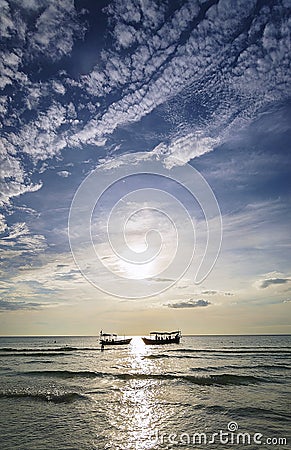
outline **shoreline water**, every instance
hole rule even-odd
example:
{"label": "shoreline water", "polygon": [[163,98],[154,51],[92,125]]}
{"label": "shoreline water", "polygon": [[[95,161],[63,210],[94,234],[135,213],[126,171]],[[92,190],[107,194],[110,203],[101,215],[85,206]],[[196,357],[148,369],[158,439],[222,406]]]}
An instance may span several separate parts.
{"label": "shoreline water", "polygon": [[[289,433],[291,420],[288,405],[290,394],[291,364],[291,335],[257,335],[199,336],[183,336],[180,345],[146,346],[136,336],[128,347],[106,349],[101,353],[97,336],[53,337],[0,337],[1,382],[0,395],[1,410],[6,412],[0,418],[1,435],[0,440],[1,450],[110,449],[141,449],[193,448],[193,443],[181,442],[181,437],[197,435],[202,441],[206,435],[207,443],[200,442],[200,449],[210,445],[213,433],[229,433],[229,423],[237,423],[238,431],[250,435],[251,442],[245,445],[250,449],[259,448],[252,438],[259,433],[263,438],[286,439],[290,443]],[[214,449],[225,449],[225,444],[216,440],[210,446]],[[178,442],[170,442],[174,433],[177,437]]]}

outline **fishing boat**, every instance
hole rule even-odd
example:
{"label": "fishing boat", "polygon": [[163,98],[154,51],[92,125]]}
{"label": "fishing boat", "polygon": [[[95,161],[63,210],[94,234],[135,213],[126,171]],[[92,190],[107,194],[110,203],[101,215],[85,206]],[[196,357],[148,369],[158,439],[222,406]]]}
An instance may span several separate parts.
{"label": "fishing boat", "polygon": [[174,344],[178,344],[180,343],[181,335],[181,331],[177,330],[179,331],[167,332],[157,332],[155,331],[150,333],[150,338],[143,337],[142,339],[145,344],[148,345],[157,345]]}
{"label": "fishing boat", "polygon": [[100,336],[100,342],[101,346],[118,345],[126,345],[130,343],[132,339],[130,338],[127,339],[123,338],[118,338],[118,336],[117,334],[109,333],[103,333],[103,331],[101,329]]}

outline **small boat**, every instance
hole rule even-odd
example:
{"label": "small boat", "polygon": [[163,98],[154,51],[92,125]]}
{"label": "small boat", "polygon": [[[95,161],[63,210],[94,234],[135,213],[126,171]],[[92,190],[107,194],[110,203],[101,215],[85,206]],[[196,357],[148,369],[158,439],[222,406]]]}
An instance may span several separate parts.
{"label": "small boat", "polygon": [[126,345],[130,343],[132,339],[131,338],[125,339],[118,338],[118,336],[117,334],[109,333],[103,333],[101,330],[100,335],[100,343],[103,348],[103,346],[116,345]]}
{"label": "small boat", "polygon": [[150,335],[154,337],[147,338],[143,337],[142,339],[145,344],[148,345],[157,345],[174,344],[178,344],[180,343],[181,335],[181,331],[177,330],[179,331],[167,332],[151,332]]}

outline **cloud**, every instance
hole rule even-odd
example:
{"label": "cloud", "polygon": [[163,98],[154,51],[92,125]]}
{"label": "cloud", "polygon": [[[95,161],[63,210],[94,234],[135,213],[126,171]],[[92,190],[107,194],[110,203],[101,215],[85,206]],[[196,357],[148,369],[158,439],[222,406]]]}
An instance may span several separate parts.
{"label": "cloud", "polygon": [[[97,60],[101,61],[90,73],[84,76],[78,86],[93,95],[103,97],[114,88],[118,88],[117,100],[107,104],[101,116],[89,118],[86,125],[76,132],[72,127],[67,136],[71,145],[93,144],[104,145],[108,136],[114,132],[117,127],[136,122],[159,106],[173,99],[187,87],[192,87],[191,97],[195,106],[208,99],[211,118],[203,117],[203,121],[196,127],[196,131],[205,130],[198,147],[191,133],[183,133],[173,139],[168,149],[169,153],[177,153],[179,159],[186,161],[212,149],[217,140],[222,138],[221,131],[230,126],[237,127],[239,121],[245,124],[270,98],[270,93],[275,97],[283,94],[288,85],[286,81],[287,65],[283,50],[288,38],[286,18],[281,13],[276,20],[264,9],[259,10],[255,23],[251,22],[247,31],[251,34],[265,29],[263,39],[252,46],[246,46],[245,32],[241,32],[240,39],[233,39],[234,30],[239,29],[241,19],[253,16],[253,1],[246,5],[240,2],[231,8],[228,1],[221,1],[218,5],[204,4],[200,6],[195,2],[186,2],[174,10],[170,16],[165,13],[168,6],[149,1],[141,5],[132,1],[122,5],[116,0],[104,10],[113,24],[113,31],[117,44],[116,48],[104,51]],[[77,13],[71,0],[49,2],[35,21],[35,32],[28,32],[33,51],[55,59],[70,52],[75,38],[81,33]],[[229,69],[228,83],[224,84],[217,69],[226,62]],[[65,145],[66,133],[58,133],[58,138],[53,143],[60,151]],[[63,94],[65,89],[62,83],[54,79],[53,88],[57,94]],[[254,93],[259,87],[263,91],[258,104],[254,100]],[[234,92],[238,92],[235,104],[232,100]],[[276,73],[276,84],[271,74],[270,70]],[[272,61],[265,50],[272,51]],[[10,56],[11,63],[20,56]],[[253,70],[256,63],[256,76],[251,75]],[[13,24],[13,19],[7,16],[7,21]],[[41,139],[36,139],[37,146],[41,143]],[[268,73],[262,68],[268,65]],[[209,103],[210,93],[214,101]],[[128,52],[124,54],[124,48],[128,48]],[[219,94],[219,104],[215,103]],[[140,26],[133,27],[133,22]]]}
{"label": "cloud", "polygon": [[8,1],[4,0],[2,0],[1,4],[2,12],[0,16],[0,25],[1,37],[4,38],[10,37],[11,33],[15,30],[15,25],[11,14],[10,7]]}
{"label": "cloud", "polygon": [[[0,53],[0,88],[11,87],[11,94],[2,98],[0,106],[0,119],[5,131],[1,144],[0,153],[0,179],[0,206],[9,205],[11,199],[27,192],[32,192],[40,189],[41,183],[30,183],[31,167],[28,161],[18,157],[17,151],[24,152],[35,161],[52,157],[67,145],[61,133],[57,137],[57,131],[67,120],[74,129],[74,124],[70,116],[71,107],[70,103],[64,106],[55,102],[55,96],[65,95],[66,89],[61,80],[55,79],[44,81],[33,81],[30,72],[31,64],[38,63],[40,57],[56,61],[70,54],[76,39],[82,38],[85,28],[84,22],[75,8],[73,0],[43,0],[39,2],[31,0],[9,2],[2,0],[1,6],[0,33],[4,43],[3,49]],[[27,109],[31,110],[38,108],[37,114],[27,115]],[[44,102],[45,97],[48,101]]]}
{"label": "cloud", "polygon": [[[66,281],[80,281],[80,278],[82,281],[82,275],[79,269],[70,269],[66,271],[68,272],[63,271],[55,273],[53,276],[55,280]],[[57,268],[60,268],[60,265],[58,265]]]}
{"label": "cloud", "polygon": [[207,300],[201,299],[197,300],[189,299],[191,300],[179,302],[168,304],[168,307],[171,308],[183,309],[188,308],[206,307],[212,304]]}
{"label": "cloud", "polygon": [[1,212],[0,214],[0,233],[2,233],[6,231],[7,227],[7,225],[5,217]]}
{"label": "cloud", "polygon": [[[281,219],[287,215],[285,202],[280,199],[275,200],[257,201],[250,203],[228,214],[223,214],[223,228],[225,243],[225,248],[237,249],[262,250],[268,250],[273,253],[275,249],[288,249],[290,242],[290,233],[287,221]],[[244,240],[240,239],[243,234]]]}
{"label": "cloud", "polygon": [[[70,53],[75,41],[84,35],[85,25],[72,0],[34,2],[17,2],[17,12],[3,1],[2,33],[9,43],[18,32],[17,46],[13,45],[13,51],[5,50],[2,59],[2,86],[11,85],[18,98],[11,96],[2,103],[4,124],[10,125],[4,140],[5,153],[20,178],[11,183],[11,197],[6,188],[5,203],[10,198],[30,191],[27,168],[22,166],[14,155],[19,149],[35,162],[55,157],[68,146],[105,145],[109,137],[118,129],[137,122],[155,110],[168,121],[173,119],[176,131],[168,140],[155,147],[157,154],[167,154],[169,166],[183,163],[209,152],[257,115],[259,111],[271,102],[276,102],[290,95],[289,59],[285,57],[289,42],[288,19],[284,5],[278,5],[276,15],[268,8],[260,7],[254,17],[254,2],[238,2],[231,6],[229,0],[221,0],[218,5],[207,2],[200,4],[190,1],[169,10],[167,4],[148,1],[142,3],[114,1],[102,11],[108,16],[108,31],[115,40],[113,46],[101,52],[96,51],[96,66],[77,81],[63,72],[47,81],[32,81],[26,62],[44,57],[55,61]],[[64,97],[67,90],[80,93],[75,105]],[[195,121],[184,113],[187,103],[196,114]],[[27,108],[36,110],[36,114],[26,115]],[[246,22],[246,30],[241,27],[241,20]],[[226,72],[222,77],[221,66]],[[81,113],[83,106],[87,114]]]}
{"label": "cloud", "polygon": [[6,273],[8,277],[15,273],[16,269],[24,266],[32,257],[35,258],[46,250],[48,246],[44,235],[32,233],[27,224],[23,222],[19,222],[6,228],[0,240],[1,259],[0,266],[0,270]]}
{"label": "cloud", "polygon": [[[0,311],[33,310],[55,305],[55,303],[51,302],[54,291],[46,288],[40,283],[37,281],[18,281],[11,275],[10,281],[0,283]],[[45,300],[37,301],[41,298]]]}
{"label": "cloud", "polygon": [[64,85],[60,82],[56,80],[53,80],[52,82],[52,86],[56,93],[63,95],[66,93],[66,89]]}
{"label": "cloud", "polygon": [[9,204],[11,198],[16,197],[26,192],[33,192],[38,190],[42,187],[42,183],[34,184],[27,182],[25,175],[25,171],[22,165],[19,160],[8,152],[9,146],[6,150],[4,139],[0,145],[0,206],[3,206]]}
{"label": "cloud", "polygon": [[8,311],[29,310],[36,310],[40,309],[43,305],[39,303],[20,301],[14,301],[10,299],[8,300],[1,300],[0,298],[0,311]]}
{"label": "cloud", "polygon": [[[228,1],[220,1],[218,5],[203,4],[199,7],[193,2],[187,3],[176,10],[169,20],[164,22],[156,34],[153,26],[150,39],[141,23],[140,33],[131,34],[131,27],[124,27],[130,12],[137,18],[140,14],[140,8],[132,4],[121,7],[117,1],[108,11],[114,16],[117,28],[126,29],[127,46],[135,40],[139,43],[130,54],[131,60],[122,57],[121,53],[110,54],[110,67],[94,69],[87,80],[90,86],[90,92],[97,96],[118,86],[121,90],[120,99],[111,103],[102,116],[87,123],[83,129],[71,137],[71,145],[79,145],[85,142],[97,145],[104,145],[104,141],[119,127],[136,122],[161,105],[169,102],[188,88],[192,87],[191,99],[194,106],[207,101],[210,115],[195,123],[196,131],[204,130],[203,141],[197,156],[197,145],[193,145],[191,133],[185,133],[170,144],[170,149],[176,149],[182,159],[187,160],[201,155],[204,147],[208,152],[213,146],[213,142],[222,141],[245,125],[266,105],[273,99],[285,98],[291,93],[285,78],[290,68],[283,49],[288,47],[288,19],[279,14],[276,20],[268,9],[260,8],[255,20],[248,23],[248,29],[243,31],[236,37],[241,21],[252,17],[254,4],[239,2],[232,8]],[[256,40],[256,44],[247,45],[247,34],[252,35],[266,30],[266,25],[270,26],[272,39]],[[135,78],[135,69],[128,72],[127,68],[134,60],[136,54],[139,64],[133,64],[139,72],[139,76]],[[219,67],[228,67],[228,77],[221,78]],[[272,46],[272,58],[265,50]],[[130,81],[131,90],[122,90]],[[94,93],[94,83],[90,83],[89,79],[97,81]],[[184,38],[181,42],[181,33],[185,30]],[[164,11],[160,11],[159,17],[164,17]],[[111,64],[114,60],[114,70]]]}
{"label": "cloud", "polygon": [[162,155],[166,167],[170,168],[177,165],[183,165],[192,159],[200,156],[213,150],[216,145],[220,142],[216,139],[208,137],[203,137],[202,132],[197,132],[195,133],[191,133],[181,137],[177,138],[167,145],[163,143],[158,145],[157,147],[153,149],[153,153],[161,157]]}
{"label": "cloud", "polygon": [[16,81],[26,81],[26,76],[22,72],[18,71],[18,69],[21,63],[21,53],[17,54],[16,50],[15,52],[1,52],[0,69],[0,88],[3,89],[8,85],[12,85]]}
{"label": "cloud", "polygon": [[164,283],[173,282],[175,282],[175,279],[170,278],[156,277],[150,277],[152,278],[148,278],[147,280],[152,281]]}
{"label": "cloud", "polygon": [[234,294],[230,292],[226,292],[214,290],[206,290],[201,292],[202,295],[219,295],[230,296],[234,296]]}
{"label": "cloud", "polygon": [[57,172],[57,176],[58,175],[61,177],[66,178],[70,176],[71,174],[72,173],[64,170],[63,171]]}
{"label": "cloud", "polygon": [[276,285],[280,285],[288,283],[291,279],[289,278],[268,278],[260,282],[260,288],[264,289],[270,287],[268,286]]}
{"label": "cloud", "polygon": [[[290,96],[290,61],[288,57],[290,20],[287,14],[287,2],[276,3],[274,8],[262,3],[224,0],[209,2],[162,2],[146,0],[142,2],[114,0],[101,12],[108,17],[107,34],[104,40],[106,47],[101,50],[98,42],[91,46],[89,70],[75,64],[79,49],[73,52],[75,42],[83,38],[86,25],[73,0],[14,0],[10,2],[2,0],[1,31],[5,46],[0,56],[0,86],[6,89],[0,103],[1,124],[4,132],[0,152],[0,206],[9,207],[9,213],[14,213],[13,200],[20,195],[41,189],[40,173],[51,167],[52,159],[70,159],[72,153],[62,150],[78,146],[87,153],[90,144],[105,146],[104,153],[112,159],[112,167],[118,162],[114,154],[125,150],[120,141],[126,141],[127,151],[134,150],[134,141],[124,139],[122,133],[129,133],[139,121],[142,126],[154,120],[154,138],[148,146],[147,126],[141,134],[149,150],[159,158],[164,158],[168,166],[183,163],[211,152],[231,137],[271,104],[276,104]],[[269,204],[248,205],[238,213],[232,213],[225,217],[224,224],[225,232],[236,250],[243,245],[240,236],[245,235],[243,246],[257,250],[271,246],[267,236],[272,236],[272,246],[279,251],[289,243],[289,230],[278,233],[269,233],[275,228],[266,224],[266,213],[271,225],[278,216],[282,206]],[[20,223],[8,227],[3,213],[0,217],[0,231],[4,234],[2,249],[8,262],[20,255],[40,253],[47,247],[42,233],[36,234]],[[284,277],[271,276],[262,281],[262,289],[280,282]],[[60,281],[74,279],[77,275],[70,271],[56,275]],[[66,178],[71,173],[57,165],[59,176]],[[74,158],[82,160],[81,152],[75,152]],[[264,230],[257,232],[260,222],[265,224]],[[95,152],[94,163],[102,153]],[[42,179],[50,183],[46,172]],[[233,170],[234,178],[238,176],[238,171]],[[82,58],[87,59],[86,52],[82,52]]]}
{"label": "cloud", "polygon": [[77,287],[73,285],[73,281],[79,285],[87,283],[79,269],[76,269],[76,265],[70,252],[47,255],[46,258],[41,258],[37,261],[36,259],[34,265],[25,267],[19,272],[14,275],[12,279],[11,279],[14,285],[19,285],[20,283],[24,283],[34,290],[39,295],[43,297],[44,289],[46,296],[50,293],[52,296],[60,290],[70,289],[74,289]]}
{"label": "cloud", "polygon": [[34,31],[28,31],[28,39],[33,56],[40,55],[55,61],[70,53],[71,51],[76,37],[81,37],[84,30],[78,21],[78,16],[72,0],[52,0],[46,3],[45,8],[35,21],[34,26]]}

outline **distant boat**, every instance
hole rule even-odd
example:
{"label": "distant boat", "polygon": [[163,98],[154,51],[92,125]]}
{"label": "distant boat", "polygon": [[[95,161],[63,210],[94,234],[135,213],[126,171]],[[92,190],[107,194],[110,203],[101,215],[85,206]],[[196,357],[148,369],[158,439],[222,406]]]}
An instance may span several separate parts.
{"label": "distant boat", "polygon": [[120,339],[117,334],[109,333],[103,333],[101,330],[100,335],[100,342],[101,346],[118,345],[126,345],[130,343],[132,339],[131,338],[127,339]]}
{"label": "distant boat", "polygon": [[181,335],[181,331],[175,331],[171,332],[152,332],[151,331],[150,336],[154,336],[149,338],[144,337],[142,338],[143,342],[147,345],[157,345],[174,344],[178,344],[180,343]]}

